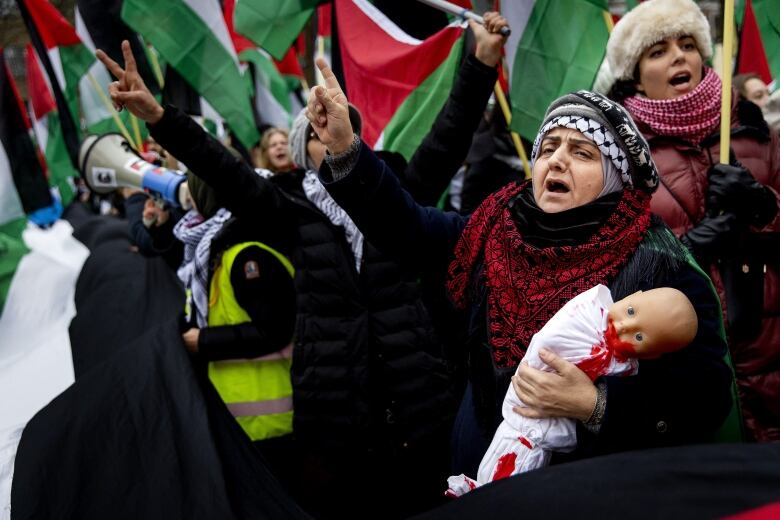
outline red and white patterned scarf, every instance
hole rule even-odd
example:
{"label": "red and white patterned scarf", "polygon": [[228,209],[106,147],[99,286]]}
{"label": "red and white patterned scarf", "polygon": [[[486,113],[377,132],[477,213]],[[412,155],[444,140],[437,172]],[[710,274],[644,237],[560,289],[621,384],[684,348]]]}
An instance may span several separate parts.
{"label": "red and white patterned scarf", "polygon": [[539,249],[525,242],[512,217],[508,202],[524,189],[530,189],[530,181],[523,184],[512,183],[487,198],[472,215],[455,248],[455,258],[450,265],[447,286],[454,304],[462,309],[471,303],[474,296],[472,284],[475,267],[480,264],[484,266],[482,283],[487,286],[487,304],[488,338],[496,365],[500,367],[514,366],[521,361],[533,335],[567,302],[577,295],[598,284],[608,285],[623,267],[645,236],[650,225],[649,194],[638,190],[626,190],[616,208],[594,235],[580,245],[550,247]]}
{"label": "red and white patterned scarf", "polygon": [[710,68],[705,68],[705,74],[698,86],[690,92],[675,99],[661,100],[655,100],[636,95],[625,99],[623,103],[635,119],[643,122],[659,135],[680,137],[693,144],[697,145],[718,127],[720,120],[722,82],[717,74]]}

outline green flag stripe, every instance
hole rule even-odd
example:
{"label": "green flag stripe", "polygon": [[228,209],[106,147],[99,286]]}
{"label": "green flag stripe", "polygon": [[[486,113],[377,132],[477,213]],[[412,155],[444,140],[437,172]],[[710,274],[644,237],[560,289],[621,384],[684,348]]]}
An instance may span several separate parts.
{"label": "green flag stripe", "polygon": [[758,24],[763,44],[773,78],[780,78],[780,7],[777,0],[753,0],[752,3],[756,20]]}
{"label": "green flag stripe", "polygon": [[65,83],[63,90],[65,96],[70,110],[75,122],[80,121],[80,117],[78,96],[79,84],[81,80],[95,61],[94,55],[82,44],[66,46],[62,46],[58,48],[59,54],[59,59]]}
{"label": "green flag stripe", "polygon": [[462,38],[454,44],[448,57],[404,100],[387,125],[382,133],[381,144],[382,149],[401,153],[408,162],[433,124],[439,112],[446,101],[455,79],[459,67],[462,50]]}
{"label": "green flag stripe", "polygon": [[58,114],[54,111],[47,116],[48,120],[47,124],[48,134],[46,142],[46,148],[44,152],[47,166],[49,186],[57,188],[62,200],[63,207],[70,203],[73,199],[74,195],[74,186],[72,178],[80,175],[73,166],[64,140]]}
{"label": "green flag stripe", "polygon": [[318,4],[318,0],[237,0],[234,15],[235,30],[248,38],[263,48],[278,60],[282,59],[287,50],[306,24]]}
{"label": "green flag stripe", "polygon": [[0,315],[1,315],[12,280],[17,267],[22,257],[29,252],[21,238],[22,232],[26,225],[26,218],[19,218],[0,225]]}
{"label": "green flag stripe", "polygon": [[252,147],[260,138],[254,122],[246,81],[237,68],[233,57],[209,29],[198,15],[180,1],[161,4],[148,0],[125,0],[121,14],[123,21],[154,45],[169,65],[173,66],[222,116],[245,146]]}
{"label": "green flag stripe", "polygon": [[512,70],[512,128],[525,138],[533,140],[549,103],[564,93],[591,87],[604,56],[608,34],[602,8],[589,1],[577,0],[537,0],[519,44]]}
{"label": "green flag stripe", "polygon": [[262,100],[265,104],[260,113],[261,117],[266,119],[268,123],[289,127],[291,123],[292,104],[290,98],[290,88],[288,82],[280,73],[271,59],[257,50],[246,50],[239,55],[240,59],[254,64],[258,83],[266,92],[265,96],[257,92],[258,97],[266,97]]}

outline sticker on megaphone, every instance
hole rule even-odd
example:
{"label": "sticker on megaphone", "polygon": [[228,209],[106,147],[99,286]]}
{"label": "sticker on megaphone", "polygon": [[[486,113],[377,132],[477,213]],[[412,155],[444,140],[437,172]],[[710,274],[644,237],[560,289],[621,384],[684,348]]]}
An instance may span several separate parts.
{"label": "sticker on megaphone", "polygon": [[82,144],[80,152],[80,164],[82,173],[89,187],[97,193],[107,193],[119,187],[125,187],[142,189],[164,200],[174,206],[188,209],[188,199],[184,190],[180,189],[186,178],[181,172],[171,170],[151,164],[142,159],[120,134],[106,134],[99,136],[88,136]]}

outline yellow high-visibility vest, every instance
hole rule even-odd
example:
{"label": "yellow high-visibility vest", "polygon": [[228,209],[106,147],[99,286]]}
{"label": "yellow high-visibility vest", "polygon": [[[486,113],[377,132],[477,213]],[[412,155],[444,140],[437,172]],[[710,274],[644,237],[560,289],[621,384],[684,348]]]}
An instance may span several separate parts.
{"label": "yellow high-visibility vest", "polygon": [[[277,352],[254,359],[233,359],[208,362],[208,376],[230,411],[252,440],[261,440],[292,433],[292,391],[290,373],[292,344]],[[290,275],[294,277],[294,269],[288,259],[275,250],[259,242],[244,242],[231,247],[223,253],[220,264],[215,270],[210,284],[208,320],[208,326],[233,325],[250,322],[250,317],[237,301],[230,281],[231,268],[237,255],[247,247],[256,246],[270,253],[282,263]]]}

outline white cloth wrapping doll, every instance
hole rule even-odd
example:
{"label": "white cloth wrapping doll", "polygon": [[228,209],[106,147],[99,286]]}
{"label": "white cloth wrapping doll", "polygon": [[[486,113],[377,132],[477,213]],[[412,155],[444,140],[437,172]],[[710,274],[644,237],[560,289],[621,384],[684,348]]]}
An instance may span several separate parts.
{"label": "white cloth wrapping doll", "polygon": [[[597,285],[566,303],[531,340],[524,359],[535,369],[552,371],[539,357],[539,349],[546,348],[566,360],[573,363],[589,375],[592,380],[603,375],[632,375],[637,372],[638,362],[635,358],[621,359],[608,349],[606,338],[608,323],[608,311],[613,303],[609,289],[603,285]],[[465,475],[453,476],[448,479],[449,488],[446,494],[450,496],[459,496],[479,486],[489,482],[548,465],[552,451],[568,452],[574,449],[577,443],[575,419],[555,418],[534,419],[524,417],[514,412],[512,408],[523,405],[510,384],[502,408],[503,420],[481,462],[476,482]]]}

